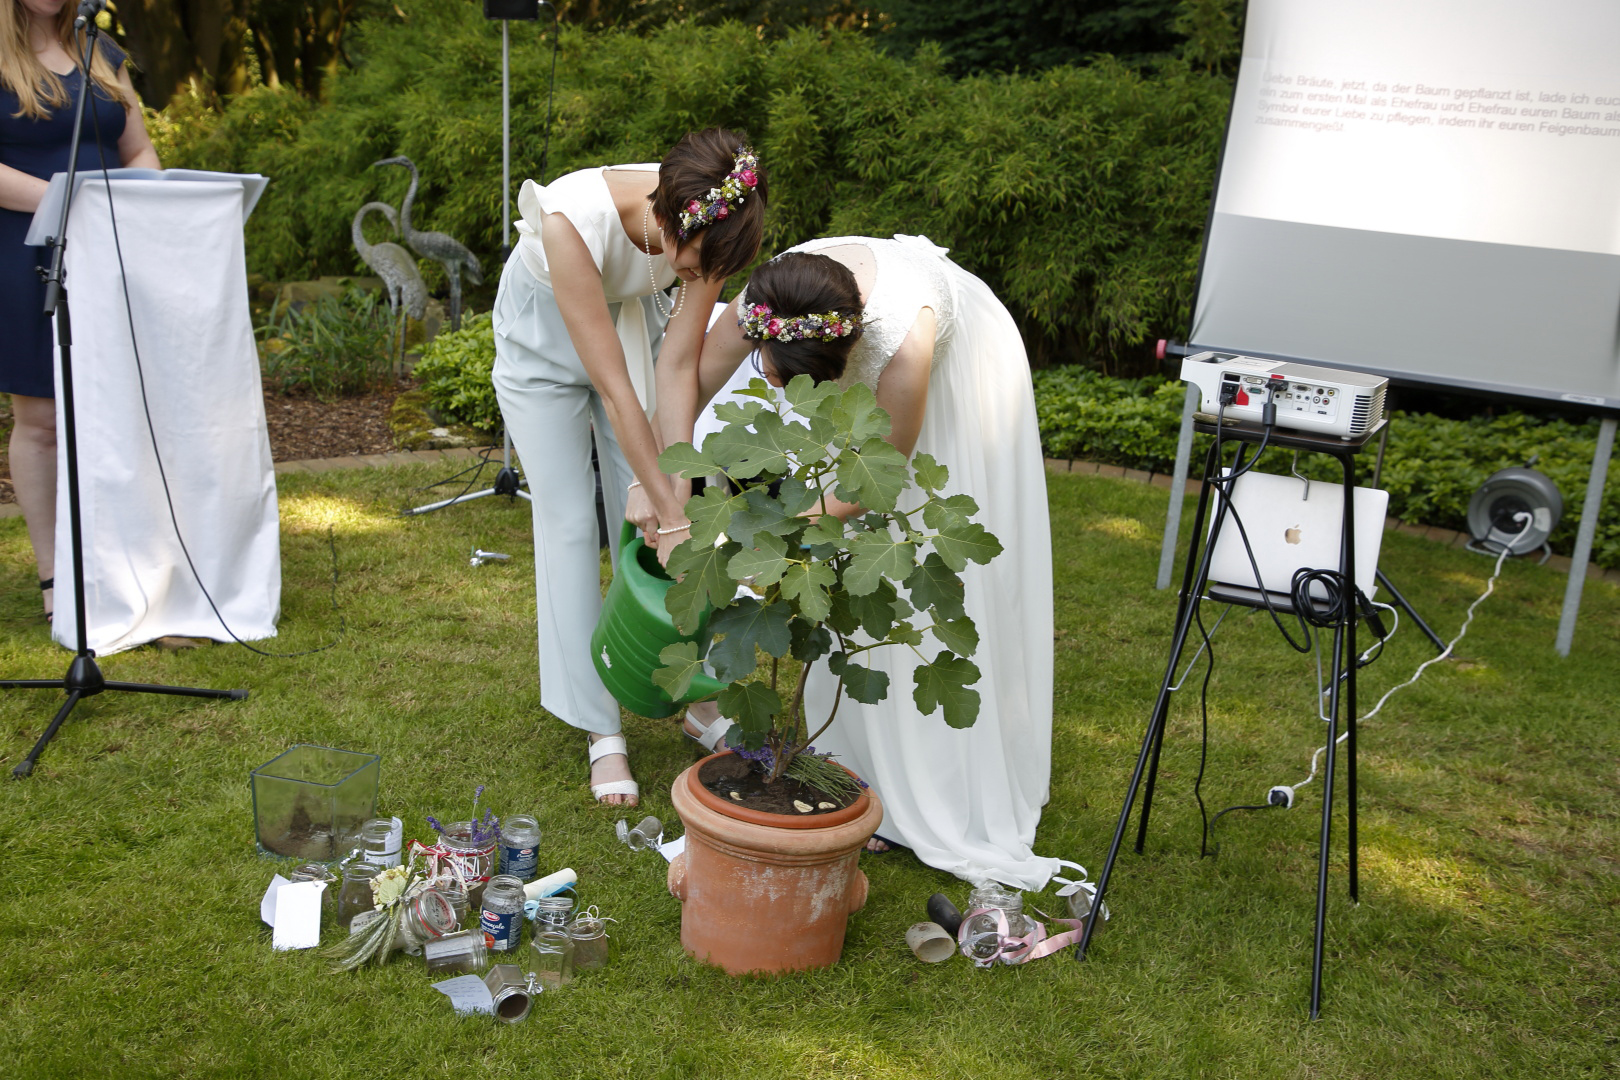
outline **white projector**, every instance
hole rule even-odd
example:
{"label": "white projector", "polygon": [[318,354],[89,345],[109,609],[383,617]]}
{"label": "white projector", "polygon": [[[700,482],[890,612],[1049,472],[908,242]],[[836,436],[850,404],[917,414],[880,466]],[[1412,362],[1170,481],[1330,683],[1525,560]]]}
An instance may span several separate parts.
{"label": "white projector", "polygon": [[[1282,427],[1350,440],[1365,434],[1381,422],[1388,379],[1365,374],[1219,352],[1207,351],[1182,359],[1181,379],[1199,387],[1202,397],[1201,412],[1237,421],[1263,422],[1262,408],[1269,401],[1275,405],[1275,424]],[[1223,387],[1229,401],[1222,411]]]}

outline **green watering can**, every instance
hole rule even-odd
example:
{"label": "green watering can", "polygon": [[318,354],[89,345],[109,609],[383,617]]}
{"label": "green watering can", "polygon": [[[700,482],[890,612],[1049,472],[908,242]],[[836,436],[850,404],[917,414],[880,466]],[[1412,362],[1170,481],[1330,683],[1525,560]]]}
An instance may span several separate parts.
{"label": "green watering can", "polygon": [[665,606],[665,596],[673,581],[659,564],[656,551],[646,547],[633,523],[626,521],[621,531],[618,564],[591,640],[592,661],[604,685],[622,706],[635,714],[650,718],[665,718],[687,703],[713,698],[728,685],[700,673],[693,678],[686,696],[677,703],[651,681],[652,672],[664,666],[658,655],[668,645],[702,639],[708,617],[701,620],[696,634],[680,634]]}

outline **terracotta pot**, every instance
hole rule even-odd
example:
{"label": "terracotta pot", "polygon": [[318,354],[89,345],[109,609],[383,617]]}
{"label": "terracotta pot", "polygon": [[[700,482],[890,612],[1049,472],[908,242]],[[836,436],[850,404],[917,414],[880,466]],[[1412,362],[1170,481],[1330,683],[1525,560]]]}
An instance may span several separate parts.
{"label": "terracotta pot", "polygon": [[882,822],[882,804],[869,790],[844,810],[802,817],[768,814],[737,807],[713,795],[698,783],[698,771],[711,755],[684,771],[674,782],[671,801],[685,826],[686,849],[672,861],[668,874],[668,889],[683,902],[681,942],[689,955],[733,973],[791,971],[832,966],[841,955],[849,915],[864,906],[869,883],[857,864],[860,850]]}

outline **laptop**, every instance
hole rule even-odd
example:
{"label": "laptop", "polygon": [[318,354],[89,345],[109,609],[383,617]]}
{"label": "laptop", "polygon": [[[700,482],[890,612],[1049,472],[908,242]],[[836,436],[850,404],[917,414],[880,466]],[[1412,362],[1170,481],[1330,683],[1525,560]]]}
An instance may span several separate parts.
{"label": "laptop", "polygon": [[[1250,471],[1230,484],[1231,507],[1243,524],[1242,533],[1229,511],[1211,555],[1208,590],[1212,599],[1254,604],[1263,603],[1258,590],[1271,594],[1272,606],[1288,607],[1293,575],[1300,568],[1334,570],[1340,569],[1343,504],[1343,485]],[[1374,596],[1378,560],[1389,497],[1386,491],[1358,486],[1354,493],[1355,554],[1354,583],[1370,598]],[[1312,599],[1326,600],[1329,592],[1320,583],[1311,583]],[[1245,532],[1261,577],[1258,582],[1243,542]],[[1210,515],[1211,531],[1223,495],[1218,488]]]}

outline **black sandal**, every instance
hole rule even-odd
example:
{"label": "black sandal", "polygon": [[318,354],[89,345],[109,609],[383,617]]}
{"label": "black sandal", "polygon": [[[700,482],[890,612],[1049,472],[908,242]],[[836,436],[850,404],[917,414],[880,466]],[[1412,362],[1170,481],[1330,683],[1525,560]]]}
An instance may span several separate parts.
{"label": "black sandal", "polygon": [[[39,580],[39,587],[42,592],[54,589],[54,577],[46,579]],[[48,623],[52,623],[54,618],[54,611],[46,611],[45,616]]]}

